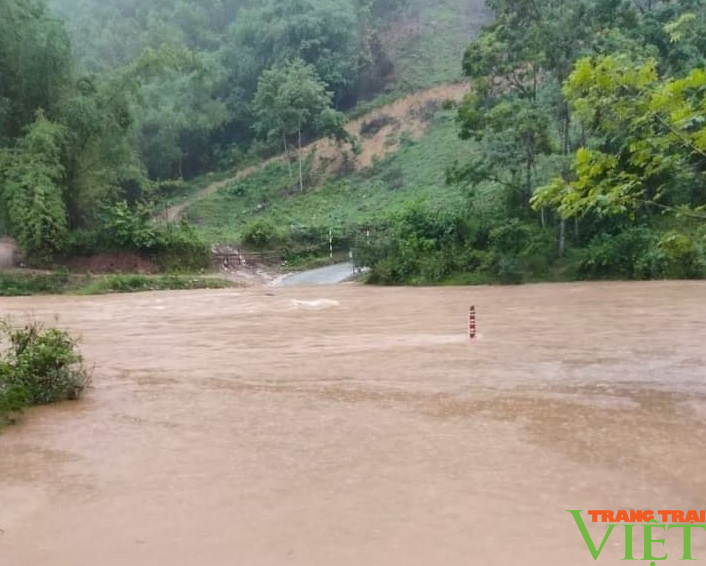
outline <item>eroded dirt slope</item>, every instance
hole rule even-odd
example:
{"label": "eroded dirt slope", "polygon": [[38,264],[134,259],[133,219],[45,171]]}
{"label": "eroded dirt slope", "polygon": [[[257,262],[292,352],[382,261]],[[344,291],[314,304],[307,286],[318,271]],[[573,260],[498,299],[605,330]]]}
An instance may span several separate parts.
{"label": "eroded dirt slope", "polygon": [[[320,179],[340,168],[346,155],[351,159],[351,165],[354,170],[369,167],[375,158],[381,158],[398,150],[401,137],[405,135],[417,140],[422,136],[435,109],[446,101],[459,102],[469,90],[469,85],[464,83],[437,86],[405,97],[382,107],[348,123],[346,129],[360,140],[361,153],[353,159],[352,153],[346,150],[342,151],[335,143],[327,139],[319,140],[303,148],[302,155],[308,155],[313,151],[316,155],[315,166]],[[196,201],[214,193],[238,180],[249,176],[272,162],[285,160],[286,156],[278,156],[255,166],[244,168],[231,178],[210,184],[183,202],[169,207],[163,214],[164,218],[171,221],[179,218],[185,209]],[[379,120],[385,123],[379,128],[375,128],[370,134],[364,135],[360,131],[364,125]]]}

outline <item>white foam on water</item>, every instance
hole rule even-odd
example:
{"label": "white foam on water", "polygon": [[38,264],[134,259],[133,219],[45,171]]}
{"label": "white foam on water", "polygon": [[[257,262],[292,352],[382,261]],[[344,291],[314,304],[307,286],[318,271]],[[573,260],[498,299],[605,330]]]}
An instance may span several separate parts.
{"label": "white foam on water", "polygon": [[321,299],[310,301],[306,301],[293,299],[291,302],[293,309],[320,310],[340,306],[340,303],[338,301],[326,299]]}

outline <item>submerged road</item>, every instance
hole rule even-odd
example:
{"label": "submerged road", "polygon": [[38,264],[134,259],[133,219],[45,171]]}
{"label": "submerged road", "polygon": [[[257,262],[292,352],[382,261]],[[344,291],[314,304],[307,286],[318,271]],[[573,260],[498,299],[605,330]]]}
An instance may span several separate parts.
{"label": "submerged road", "polygon": [[321,285],[333,285],[349,281],[355,278],[354,264],[348,263],[339,264],[293,274],[279,281],[277,286],[298,286]]}

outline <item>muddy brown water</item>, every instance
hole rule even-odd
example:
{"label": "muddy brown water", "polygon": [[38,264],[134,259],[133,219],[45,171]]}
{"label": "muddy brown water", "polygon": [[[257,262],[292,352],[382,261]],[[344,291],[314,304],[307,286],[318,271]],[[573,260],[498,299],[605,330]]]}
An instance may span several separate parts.
{"label": "muddy brown water", "polygon": [[[598,562],[594,562],[567,509],[704,509],[706,502],[706,283],[662,282],[640,284],[588,284],[466,289],[374,289],[349,285],[325,288],[256,289],[85,297],[0,299],[1,313],[53,321],[82,335],[84,356],[95,366],[95,382],[83,401],[32,411],[0,437],[0,566],[311,566],[550,565],[617,564],[624,555],[623,534],[612,534]],[[479,338],[471,344],[466,335],[469,304],[478,307]],[[681,533],[666,535],[670,564],[681,558]],[[694,558],[706,561],[706,533],[694,533]],[[597,540],[606,532],[602,526],[588,525]],[[641,541],[636,541],[636,558],[642,558]]]}

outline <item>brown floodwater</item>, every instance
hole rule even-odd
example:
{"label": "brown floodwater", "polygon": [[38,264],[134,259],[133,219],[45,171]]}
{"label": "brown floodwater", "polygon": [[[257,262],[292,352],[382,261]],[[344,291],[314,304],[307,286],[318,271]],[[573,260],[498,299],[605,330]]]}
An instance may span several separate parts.
{"label": "brown floodwater", "polygon": [[[82,336],[82,352],[95,369],[93,386],[82,401],[32,410],[0,436],[0,566],[311,566],[574,565],[595,564],[568,510],[611,509],[704,509],[706,501],[706,307],[705,282],[655,282],[524,286],[511,288],[385,289],[348,285],[307,289],[279,288],[102,296],[0,299],[0,312],[21,323],[28,316],[57,323]],[[623,533],[615,529],[597,563],[618,564],[625,552]],[[683,557],[681,533],[671,530],[654,555],[669,553],[669,564]],[[467,335],[469,305],[477,305],[479,336],[472,344]],[[706,533],[694,532],[694,558],[706,561]],[[597,545],[607,529],[590,524]],[[636,536],[635,555],[642,559],[642,536]]]}

